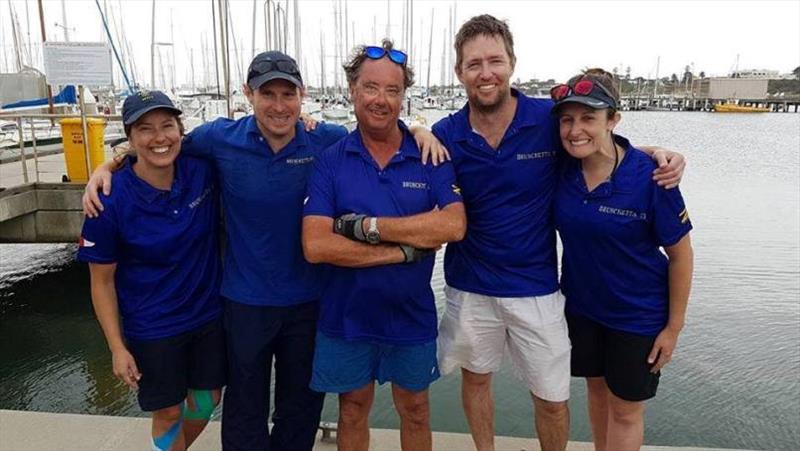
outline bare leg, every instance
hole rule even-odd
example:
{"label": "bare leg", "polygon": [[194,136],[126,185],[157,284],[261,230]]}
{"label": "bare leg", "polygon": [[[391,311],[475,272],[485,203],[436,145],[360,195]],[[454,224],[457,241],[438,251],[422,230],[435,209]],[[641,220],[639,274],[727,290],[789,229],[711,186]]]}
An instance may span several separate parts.
{"label": "bare leg", "polygon": [[339,395],[339,415],[337,437],[337,449],[344,451],[368,451],[369,445],[368,417],[374,397],[374,381],[359,389]]}
{"label": "bare leg", "polygon": [[[183,426],[183,435],[185,440],[186,448],[190,447],[206,426],[208,424],[208,420],[193,419],[184,419]],[[221,396],[221,389],[211,390],[212,403],[215,407],[219,404]],[[191,395],[187,397],[188,408],[195,409],[197,408],[193,405],[194,401]]]}
{"label": "bare leg", "polygon": [[609,391],[608,394],[608,404],[609,408],[608,415],[607,449],[617,451],[639,450],[643,442],[643,416],[645,408],[645,402],[633,402],[624,400],[619,398]]}
{"label": "bare leg", "polygon": [[535,426],[542,451],[564,451],[568,442],[569,432],[569,422],[570,420],[568,406],[566,401],[556,402],[546,401],[531,394],[534,402],[534,406]]}
{"label": "bare leg", "polygon": [[396,384],[392,384],[392,391],[395,407],[401,419],[401,449],[405,451],[430,451],[432,448],[432,435],[430,425],[430,414],[428,394],[427,390],[415,392],[406,390]]}
{"label": "bare leg", "polygon": [[182,405],[176,405],[152,412],[152,423],[151,434],[154,440],[163,436],[173,427],[178,424],[179,429],[175,437],[171,442],[169,446],[169,451],[186,451],[186,446],[183,434],[181,422],[182,418]]}
{"label": "bare leg", "polygon": [[491,380],[492,374],[478,374],[462,368],[462,401],[472,437],[477,451],[494,451],[494,402],[491,387]]}
{"label": "bare leg", "polygon": [[596,451],[606,451],[608,419],[608,388],[606,385],[604,377],[587,377],[588,410],[591,426],[594,444]]}

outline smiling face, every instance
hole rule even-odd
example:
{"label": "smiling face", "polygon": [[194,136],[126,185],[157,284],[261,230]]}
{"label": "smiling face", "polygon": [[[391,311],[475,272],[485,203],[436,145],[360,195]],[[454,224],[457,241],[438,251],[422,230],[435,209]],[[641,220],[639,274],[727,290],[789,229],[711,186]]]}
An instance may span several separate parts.
{"label": "smiling face", "polygon": [[274,79],[262,85],[255,91],[244,85],[244,92],[253,108],[254,115],[259,129],[268,139],[280,139],[288,136],[293,137],[295,129],[301,110],[302,95],[300,90],[294,83],[281,79]]}
{"label": "smiling face", "polygon": [[559,107],[558,113],[560,136],[563,147],[572,156],[579,159],[585,158],[605,149],[609,152],[613,152],[611,132],[618,123],[621,117],[617,111],[611,118],[608,117],[609,109],[595,109],[576,103],[565,103]]}
{"label": "smiling face", "polygon": [[506,50],[504,42],[500,36],[481,34],[465,42],[461,50],[462,54],[462,62],[457,68],[457,76],[466,89],[470,107],[485,112],[494,112],[510,97],[510,81],[514,68],[513,63]]}
{"label": "smiling face", "polygon": [[180,151],[181,139],[181,130],[177,119],[173,112],[166,109],[157,109],[147,113],[131,125],[129,140],[130,146],[136,151],[138,164],[142,164],[144,167],[156,169],[168,167],[173,164]]}
{"label": "smiling face", "polygon": [[350,85],[350,89],[356,117],[360,128],[368,132],[385,132],[396,126],[401,111],[404,94],[404,73],[401,66],[385,57],[377,60],[365,60],[359,70],[358,76],[354,83]]}

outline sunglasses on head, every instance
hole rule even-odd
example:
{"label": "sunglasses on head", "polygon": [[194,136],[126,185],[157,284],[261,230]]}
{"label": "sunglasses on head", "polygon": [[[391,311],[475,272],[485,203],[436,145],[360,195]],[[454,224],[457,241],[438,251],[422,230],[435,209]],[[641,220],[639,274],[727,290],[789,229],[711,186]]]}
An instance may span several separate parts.
{"label": "sunglasses on head", "polygon": [[248,75],[248,79],[276,70],[294,76],[299,76],[299,71],[295,63],[289,60],[276,60],[268,59],[255,62],[251,65]]}
{"label": "sunglasses on head", "polygon": [[582,79],[571,86],[567,84],[560,84],[553,87],[550,91],[551,98],[557,102],[571,95],[588,96],[594,91],[598,90],[603,93],[605,97],[607,97],[613,101],[614,97],[604,86],[589,79]]}
{"label": "sunglasses on head", "polygon": [[395,49],[387,50],[382,47],[376,46],[366,46],[364,49],[364,55],[371,59],[377,60],[382,58],[388,54],[389,59],[395,63],[402,66],[406,64],[408,58],[406,53]]}

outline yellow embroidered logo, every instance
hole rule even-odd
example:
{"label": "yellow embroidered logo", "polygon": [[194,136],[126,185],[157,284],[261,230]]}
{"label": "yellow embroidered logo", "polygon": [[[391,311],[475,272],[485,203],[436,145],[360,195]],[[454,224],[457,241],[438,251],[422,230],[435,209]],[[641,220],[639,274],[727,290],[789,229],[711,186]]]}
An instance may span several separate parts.
{"label": "yellow embroidered logo", "polygon": [[454,193],[460,196],[461,194],[461,189],[458,185],[454,184],[451,185],[451,186]]}
{"label": "yellow embroidered logo", "polygon": [[142,101],[148,101],[152,100],[152,96],[149,90],[143,90],[138,93],[138,95]]}
{"label": "yellow embroidered logo", "polygon": [[688,211],[685,207],[678,215],[682,224],[684,224],[690,221]]}

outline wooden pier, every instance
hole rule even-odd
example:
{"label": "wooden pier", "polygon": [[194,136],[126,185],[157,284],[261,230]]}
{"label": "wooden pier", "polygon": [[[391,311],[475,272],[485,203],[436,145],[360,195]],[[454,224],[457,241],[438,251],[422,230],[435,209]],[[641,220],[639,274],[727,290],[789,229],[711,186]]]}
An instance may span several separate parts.
{"label": "wooden pier", "polygon": [[[657,97],[647,96],[623,95],[620,100],[621,110],[666,111],[703,111],[707,112],[714,111],[714,105],[727,103],[729,99],[685,97],[678,97],[663,95]],[[758,99],[738,99],[737,105],[767,108],[771,112],[786,112],[796,113],[800,112],[800,97],[783,99],[768,98]]]}

